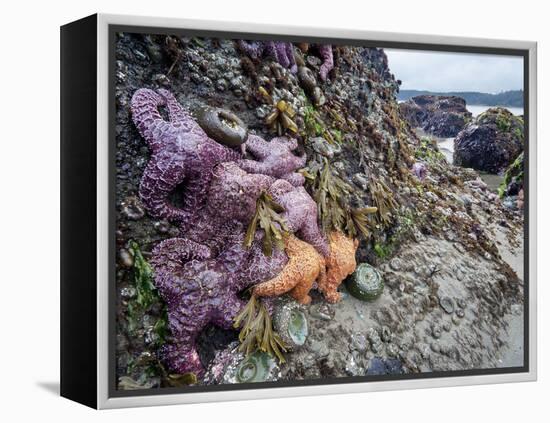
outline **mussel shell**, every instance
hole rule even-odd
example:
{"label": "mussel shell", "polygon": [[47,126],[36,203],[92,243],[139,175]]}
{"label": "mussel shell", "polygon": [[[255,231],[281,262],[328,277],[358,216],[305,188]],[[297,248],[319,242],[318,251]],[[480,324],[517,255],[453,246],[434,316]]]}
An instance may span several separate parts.
{"label": "mussel shell", "polygon": [[298,71],[298,77],[301,85],[307,93],[311,94],[315,88],[317,84],[316,78],[312,70],[305,66],[301,66]]}
{"label": "mussel shell", "polygon": [[[248,129],[244,122],[233,113],[225,109],[209,107],[205,107],[198,110],[197,114],[197,121],[199,125],[205,132],[208,136],[217,142],[226,146],[235,147],[245,143],[248,137]],[[227,122],[231,123],[230,126]]]}

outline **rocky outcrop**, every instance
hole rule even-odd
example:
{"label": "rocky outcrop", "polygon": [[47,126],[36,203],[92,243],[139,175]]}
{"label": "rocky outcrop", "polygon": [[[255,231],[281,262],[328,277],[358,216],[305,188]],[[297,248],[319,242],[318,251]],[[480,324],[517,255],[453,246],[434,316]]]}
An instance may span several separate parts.
{"label": "rocky outcrop", "polygon": [[423,95],[414,97],[407,101],[400,104],[399,108],[402,115],[413,127],[419,127],[432,134],[441,137],[454,137],[460,132],[471,119],[472,115],[466,108],[466,103],[464,99],[456,96],[446,96]]}
{"label": "rocky outcrop", "polygon": [[523,119],[515,116],[505,108],[491,108],[476,118],[477,119],[459,133],[454,142],[454,165],[471,168],[496,174],[507,168],[518,156],[523,151],[524,135]]}

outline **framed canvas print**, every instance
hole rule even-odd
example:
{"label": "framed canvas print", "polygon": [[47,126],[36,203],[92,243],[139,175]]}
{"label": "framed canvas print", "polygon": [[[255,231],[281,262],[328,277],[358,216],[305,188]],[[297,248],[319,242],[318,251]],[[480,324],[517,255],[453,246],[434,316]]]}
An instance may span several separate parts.
{"label": "framed canvas print", "polygon": [[102,408],[521,381],[536,379],[536,196],[536,43],[107,15],[97,14],[61,27],[61,395],[92,407]]}

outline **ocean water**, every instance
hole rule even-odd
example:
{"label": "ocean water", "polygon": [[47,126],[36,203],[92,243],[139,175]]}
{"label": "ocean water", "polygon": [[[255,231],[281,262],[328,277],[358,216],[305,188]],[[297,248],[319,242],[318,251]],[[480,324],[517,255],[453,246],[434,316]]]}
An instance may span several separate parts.
{"label": "ocean water", "polygon": [[[467,109],[471,112],[474,117],[476,117],[487,110],[488,109],[496,106],[475,105],[471,105],[467,104]],[[524,112],[523,107],[503,107],[507,109],[512,113],[517,116],[523,115]]]}

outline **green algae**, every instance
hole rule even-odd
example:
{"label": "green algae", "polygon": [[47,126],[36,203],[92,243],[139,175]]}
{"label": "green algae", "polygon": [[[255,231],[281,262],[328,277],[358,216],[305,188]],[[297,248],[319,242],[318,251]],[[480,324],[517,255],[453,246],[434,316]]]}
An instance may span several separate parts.
{"label": "green algae", "polygon": [[426,161],[428,163],[440,162],[446,160],[444,155],[438,148],[436,140],[429,137],[422,137],[418,146],[415,151],[415,158],[417,159]]}
{"label": "green algae", "polygon": [[519,182],[523,183],[524,171],[524,153],[522,152],[507,169],[504,175],[504,178],[498,188],[498,194],[500,198],[503,198],[507,188],[513,181]]}
{"label": "green algae", "polygon": [[140,322],[145,314],[151,312],[154,307],[162,303],[160,315],[153,326],[153,332],[155,335],[155,343],[159,346],[163,344],[168,334],[167,312],[165,307],[153,282],[154,278],[153,270],[150,265],[144,257],[138,244],[134,241],[129,241],[129,251],[133,258],[132,280],[136,295],[128,301],[128,311],[127,315],[128,325],[128,329],[130,333],[135,333],[141,324]]}

